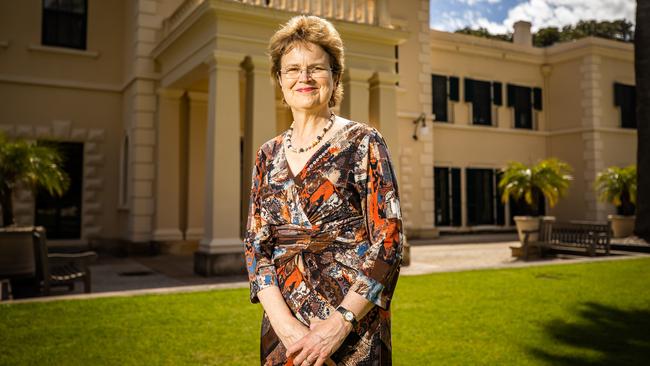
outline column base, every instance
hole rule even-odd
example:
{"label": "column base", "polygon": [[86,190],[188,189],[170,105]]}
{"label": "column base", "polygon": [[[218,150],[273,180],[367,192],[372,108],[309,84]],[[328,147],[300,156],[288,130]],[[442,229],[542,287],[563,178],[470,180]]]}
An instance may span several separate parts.
{"label": "column base", "polygon": [[243,251],[227,253],[207,253],[199,251],[194,253],[194,273],[207,277],[229,275],[237,275],[246,274],[245,259]]}

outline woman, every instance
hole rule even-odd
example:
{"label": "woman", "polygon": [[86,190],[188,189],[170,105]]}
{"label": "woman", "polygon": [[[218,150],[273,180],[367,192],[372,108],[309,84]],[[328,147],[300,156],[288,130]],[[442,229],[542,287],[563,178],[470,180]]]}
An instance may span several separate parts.
{"label": "woman", "polygon": [[272,36],[269,47],[273,74],[293,115],[294,121],[289,130],[264,144],[258,151],[253,175],[247,231],[245,242],[252,303],[261,302],[264,309],[261,340],[261,360],[263,365],[332,365],[385,365],[391,363],[391,349],[389,304],[398,278],[402,247],[402,224],[396,180],[385,142],[374,128],[333,115],[330,108],[340,101],[342,94],[340,81],[343,70],[343,46],[339,34],[328,21],[312,16],[296,16]]}

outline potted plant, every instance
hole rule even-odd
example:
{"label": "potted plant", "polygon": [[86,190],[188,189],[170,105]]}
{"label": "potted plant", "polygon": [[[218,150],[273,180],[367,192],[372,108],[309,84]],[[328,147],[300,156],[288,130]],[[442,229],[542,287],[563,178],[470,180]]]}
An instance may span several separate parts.
{"label": "potted plant", "polygon": [[[550,207],[554,207],[560,198],[564,196],[572,179],[571,173],[572,169],[568,164],[555,158],[550,158],[541,161],[531,167],[519,162],[510,162],[504,170],[498,185],[501,191],[501,199],[506,204],[512,199],[523,203],[525,216],[514,216],[520,241],[524,240],[524,231],[537,230],[539,226],[540,218],[537,214],[539,198],[543,196]],[[522,247],[513,247],[513,256],[520,256]],[[536,240],[536,236],[534,235],[529,239]],[[546,218],[551,220],[554,218]]]}
{"label": "potted plant", "polygon": [[67,189],[69,185],[69,178],[62,168],[61,164],[63,159],[60,153],[53,147],[22,140],[16,140],[10,141],[0,130],[0,205],[2,209],[2,226],[10,226],[15,225],[13,206],[13,194],[18,186],[22,186],[34,190],[40,187],[46,190],[53,195],[62,195]]}
{"label": "potted plant", "polygon": [[624,168],[616,167],[610,167],[598,174],[595,183],[595,188],[601,201],[613,204],[617,209],[617,214],[608,216],[612,226],[613,237],[617,238],[626,237],[632,235],[634,229],[636,196],[637,194],[637,173],[635,164]]}

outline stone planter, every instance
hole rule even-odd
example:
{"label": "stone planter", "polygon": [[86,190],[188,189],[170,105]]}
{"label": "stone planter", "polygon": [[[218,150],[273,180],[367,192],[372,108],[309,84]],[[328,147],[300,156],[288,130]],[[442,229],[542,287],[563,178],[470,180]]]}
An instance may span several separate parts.
{"label": "stone planter", "polygon": [[608,214],[608,219],[611,223],[612,231],[612,236],[615,238],[623,238],[628,237],[633,235],[634,228],[635,216],[609,215]]}
{"label": "stone planter", "polygon": [[[535,230],[539,229],[539,225],[541,217],[537,216],[515,216],[513,221],[515,221],[519,239],[522,246],[524,241],[525,236],[524,231]],[[532,234],[529,236],[529,240],[537,240],[537,234]]]}

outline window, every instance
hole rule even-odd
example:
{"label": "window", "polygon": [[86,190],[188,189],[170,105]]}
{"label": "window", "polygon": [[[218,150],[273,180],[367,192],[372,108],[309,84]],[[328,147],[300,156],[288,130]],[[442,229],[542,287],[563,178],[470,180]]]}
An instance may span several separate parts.
{"label": "window", "polygon": [[64,47],[79,49],[86,49],[87,9],[87,0],[43,0],[42,29],[42,44],[51,46]]}
{"label": "window", "polygon": [[509,84],[508,83],[507,88],[508,101],[507,99],[508,107],[514,107],[514,128],[533,129],[533,109],[540,111],[542,110],[542,92],[541,88],[534,88]]}
{"label": "window", "polygon": [[432,113],[434,114],[436,122],[449,122],[453,121],[453,108],[449,114],[448,101],[459,101],[459,78],[457,77],[432,74]]}
{"label": "window", "polygon": [[434,167],[434,177],[435,187],[434,191],[435,217],[435,224],[438,226],[461,226],[461,193],[460,168]]}
{"label": "window", "polygon": [[614,105],[620,108],[621,118],[621,128],[630,128],[637,129],[636,116],[636,96],[635,87],[631,85],[627,85],[619,83],[614,83]]}
{"label": "window", "polygon": [[38,141],[39,145],[44,145],[56,148],[63,156],[62,168],[70,178],[70,185],[67,191],[61,196],[51,195],[47,190],[40,188],[36,191],[35,208],[35,225],[44,226],[47,231],[47,239],[81,239],[82,202],[83,182],[83,159],[84,147],[83,143],[67,142]]}
{"label": "window", "polygon": [[491,225],[495,224],[495,192],[494,169],[483,169],[469,168],[466,170],[467,190],[467,213],[468,225],[472,226],[477,225]]}
{"label": "window", "polygon": [[493,116],[492,109],[492,104],[499,106],[502,105],[502,84],[499,82],[493,82],[477,80],[465,78],[465,101],[472,103],[472,123],[478,125],[492,125]]}

